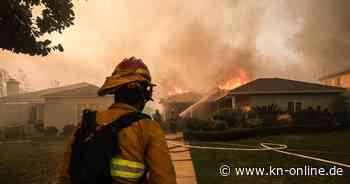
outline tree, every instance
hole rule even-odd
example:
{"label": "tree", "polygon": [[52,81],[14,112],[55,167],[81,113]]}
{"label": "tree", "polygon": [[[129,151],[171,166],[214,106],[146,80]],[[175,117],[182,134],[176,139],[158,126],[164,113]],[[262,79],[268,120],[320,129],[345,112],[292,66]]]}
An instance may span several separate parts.
{"label": "tree", "polygon": [[[75,17],[74,13],[72,0],[0,0],[0,48],[8,50],[17,53],[46,56],[52,51],[57,50],[62,52],[63,48],[61,44],[53,45],[49,39],[44,39],[45,34],[56,32],[61,33],[66,28],[72,25]],[[38,15],[35,15],[38,9]]]}

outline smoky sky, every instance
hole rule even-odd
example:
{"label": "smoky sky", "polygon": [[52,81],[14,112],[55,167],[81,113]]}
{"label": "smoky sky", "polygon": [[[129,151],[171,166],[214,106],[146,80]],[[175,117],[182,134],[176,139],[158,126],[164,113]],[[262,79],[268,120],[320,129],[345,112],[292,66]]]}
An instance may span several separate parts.
{"label": "smoky sky", "polygon": [[349,2],[345,0],[224,0],[217,1],[207,0],[178,1],[166,0],[156,0],[152,1],[140,0],[106,0],[96,1],[75,1],[76,20],[75,24],[60,35],[48,35],[56,42],[62,43],[66,51],[62,53],[55,53],[47,57],[32,57],[1,51],[0,60],[0,67],[9,71],[11,75],[17,78],[25,78],[27,85],[34,89],[48,88],[52,80],[60,80],[62,85],[86,81],[97,85],[101,85],[106,76],[110,75],[115,65],[125,57],[134,56],[142,58],[149,67],[153,76],[153,80],[157,83],[156,94],[162,97],[173,85],[178,85],[189,90],[204,91],[209,90],[214,87],[220,82],[237,76],[240,70],[244,70],[251,79],[262,77],[282,77],[300,80],[316,81],[328,69],[336,70],[345,66],[349,55]]}
{"label": "smoky sky", "polygon": [[292,39],[290,44],[296,48],[300,52],[302,57],[310,71],[317,70],[314,74],[316,78],[318,73],[325,75],[337,71],[349,68],[350,64],[349,60],[350,56],[350,1],[346,0],[308,0],[306,1],[300,0],[288,1],[292,12],[297,17],[302,17],[304,26],[302,30]]}

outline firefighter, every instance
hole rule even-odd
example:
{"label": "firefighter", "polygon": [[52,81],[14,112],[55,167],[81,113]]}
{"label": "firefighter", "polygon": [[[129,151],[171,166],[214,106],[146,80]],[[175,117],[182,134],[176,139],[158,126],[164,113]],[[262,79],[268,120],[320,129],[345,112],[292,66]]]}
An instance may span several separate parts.
{"label": "firefighter", "polygon": [[157,109],[153,115],[152,119],[153,117],[153,121],[154,120],[160,123],[162,123],[163,122],[162,117],[158,109]]}
{"label": "firefighter", "polygon": [[[128,184],[144,183],[153,184],[176,184],[176,177],[174,167],[172,163],[163,132],[159,124],[151,119],[142,119],[121,130],[118,134],[118,143],[121,151],[111,159],[111,168],[110,172],[113,178],[113,183]],[[136,111],[142,111],[147,101],[152,100],[152,90],[155,85],[151,83],[151,77],[148,69],[141,59],[132,58],[126,58],[118,64],[110,77],[107,77],[103,85],[98,92],[99,97],[109,94],[114,94],[114,104],[111,105],[108,110],[102,112],[98,112],[96,119],[98,126],[106,126],[114,120],[128,113]],[[69,165],[71,149],[69,144],[65,156],[64,163],[60,173],[59,183],[69,183]]]}

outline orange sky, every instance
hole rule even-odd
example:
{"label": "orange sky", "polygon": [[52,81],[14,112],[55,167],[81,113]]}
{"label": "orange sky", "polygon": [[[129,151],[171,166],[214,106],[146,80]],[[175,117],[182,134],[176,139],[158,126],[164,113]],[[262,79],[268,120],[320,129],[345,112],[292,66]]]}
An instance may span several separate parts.
{"label": "orange sky", "polygon": [[[19,78],[21,68],[26,75],[28,83],[32,89],[41,89],[49,87],[51,80],[60,80],[62,85],[86,81],[100,86],[105,77],[111,73],[115,64],[125,57],[132,56],[141,57],[149,67],[156,83],[165,83],[172,81],[190,89],[207,89],[217,84],[219,80],[223,80],[230,75],[234,76],[235,67],[242,68],[248,72],[252,77],[269,76],[289,77],[298,79],[313,80],[306,70],[298,70],[298,74],[288,72],[290,67],[294,67],[301,63],[302,57],[286,42],[301,29],[303,21],[298,18],[292,17],[283,1],[265,0],[260,1],[248,0],[243,1],[235,0],[225,0],[219,1],[205,0],[179,1],[165,0],[143,1],[135,0],[124,1],[116,0],[89,0],[87,1],[75,1],[76,20],[75,25],[69,28],[61,35],[51,35],[51,39],[62,44],[66,50],[62,53],[54,53],[47,57],[34,57],[19,55],[0,50],[0,67],[9,71],[12,76]],[[158,93],[165,94],[167,89],[162,89],[162,84],[158,89]]]}

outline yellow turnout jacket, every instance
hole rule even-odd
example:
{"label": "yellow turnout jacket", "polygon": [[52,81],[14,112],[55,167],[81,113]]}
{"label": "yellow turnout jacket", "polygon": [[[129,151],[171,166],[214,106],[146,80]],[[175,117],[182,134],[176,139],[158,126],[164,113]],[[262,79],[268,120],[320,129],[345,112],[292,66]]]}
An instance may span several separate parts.
{"label": "yellow turnout jacket", "polygon": [[[176,184],[176,177],[174,168],[170,156],[162,129],[160,127],[159,123],[149,119],[142,119],[121,130],[118,135],[118,139],[121,152],[111,160],[111,174],[113,177],[114,183],[119,184],[136,184],[142,177],[147,170],[148,172],[145,183],[150,184]],[[115,103],[107,110],[102,112],[98,112],[96,121],[99,126],[105,126],[122,116],[136,110],[135,108],[129,105],[121,103]],[[70,160],[71,148],[71,144],[74,140],[73,135],[67,146],[64,159],[58,180],[58,184],[69,184],[69,178],[68,169]]]}

